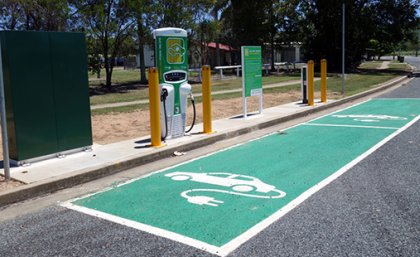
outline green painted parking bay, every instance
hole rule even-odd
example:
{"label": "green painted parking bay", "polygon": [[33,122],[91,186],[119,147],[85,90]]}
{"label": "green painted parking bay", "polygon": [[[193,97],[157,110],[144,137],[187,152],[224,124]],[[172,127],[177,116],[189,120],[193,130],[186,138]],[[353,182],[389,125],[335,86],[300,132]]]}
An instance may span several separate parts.
{"label": "green painted parking bay", "polygon": [[420,118],[420,100],[408,99],[375,99],[292,128],[276,133],[163,170],[142,178],[63,204],[67,207],[174,240],[220,255],[225,255],[253,236],[296,206],[312,194],[346,171],[353,165]]}

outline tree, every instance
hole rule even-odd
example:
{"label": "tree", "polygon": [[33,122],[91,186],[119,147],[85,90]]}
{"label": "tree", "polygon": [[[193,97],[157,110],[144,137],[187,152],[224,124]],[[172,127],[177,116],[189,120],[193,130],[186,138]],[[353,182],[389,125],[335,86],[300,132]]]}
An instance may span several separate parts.
{"label": "tree", "polygon": [[77,0],[71,2],[72,8],[78,10],[77,15],[79,22],[79,26],[83,26],[87,37],[92,44],[92,50],[101,53],[104,62],[104,66],[106,74],[106,87],[111,90],[111,82],[113,69],[115,60],[121,52],[122,47],[127,39],[132,36],[132,31],[135,21],[131,18],[128,6],[128,2],[123,0],[94,0],[76,1]]}
{"label": "tree", "polygon": [[269,19],[267,10],[270,10],[272,2],[271,0],[262,0],[258,1],[250,0],[231,0],[232,10],[232,29],[236,47],[243,45],[263,45],[269,34],[270,28]]}
{"label": "tree", "polygon": [[221,37],[223,12],[225,10],[229,7],[230,1],[228,0],[215,0],[211,3],[213,6],[210,11],[211,15],[213,19],[213,23],[215,35],[214,37],[216,42],[216,66],[220,66],[221,65],[220,54],[220,41]]}
{"label": "tree", "polygon": [[[197,34],[196,38],[195,49],[196,51],[193,50],[193,54],[196,53],[198,57],[199,55],[201,60],[201,65],[207,65],[210,63],[207,43],[213,41],[214,39],[214,35],[218,34],[217,33],[216,30],[215,23],[209,20],[204,20],[199,23],[199,27],[197,30]],[[192,49],[190,46],[190,50]]]}
{"label": "tree", "polygon": [[153,43],[152,42],[150,27],[154,25],[153,22],[154,18],[153,12],[156,7],[156,2],[151,0],[130,0],[129,3],[129,8],[131,12],[132,17],[135,21],[135,25],[138,47],[138,51],[140,63],[140,83],[145,84],[147,83],[146,73],[144,49],[145,45]]}
{"label": "tree", "polygon": [[1,15],[0,24],[2,29],[15,30],[33,30],[56,31],[63,31],[67,30],[67,22],[71,14],[68,6],[67,1],[57,0],[4,0],[0,2],[0,11]]}
{"label": "tree", "polygon": [[307,59],[319,60],[327,57],[329,70],[339,70],[341,67],[341,35],[342,3],[344,2],[346,6],[346,57],[345,62],[347,71],[355,70],[361,61],[369,46],[369,42],[373,43],[372,39],[377,41],[382,52],[389,52],[396,48],[399,43],[410,36],[416,24],[415,9],[419,7],[417,2],[408,0],[386,0],[382,1],[370,0],[356,0],[352,1],[348,0],[341,1],[327,0],[310,0],[301,3],[297,11],[304,17],[300,26],[302,29],[302,37]]}
{"label": "tree", "polygon": [[412,40],[415,36],[414,32],[418,25],[418,19],[416,16],[416,11],[420,5],[417,1],[403,0],[383,0],[381,1],[377,1],[373,7],[376,15],[374,17],[374,24],[376,24],[376,29],[374,35],[374,39],[378,40],[380,49],[383,49],[382,54],[389,53],[396,51],[398,47],[403,41]]}
{"label": "tree", "polygon": [[23,13],[22,7],[19,2],[10,0],[5,0],[1,2],[0,3],[0,29],[10,30],[14,30],[18,28],[20,22],[24,12]]}

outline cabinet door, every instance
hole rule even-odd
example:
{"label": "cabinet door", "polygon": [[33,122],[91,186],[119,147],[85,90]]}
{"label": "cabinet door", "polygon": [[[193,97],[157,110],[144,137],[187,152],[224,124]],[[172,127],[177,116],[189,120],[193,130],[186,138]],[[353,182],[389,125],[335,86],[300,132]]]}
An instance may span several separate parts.
{"label": "cabinet door", "polygon": [[6,106],[9,138],[10,158],[17,160],[23,160],[50,154],[56,152],[57,146],[57,136],[56,132],[53,87],[51,76],[52,71],[51,69],[48,33],[42,32],[31,32],[3,31],[1,34],[1,42],[6,99]]}
{"label": "cabinet door", "polygon": [[88,79],[86,46],[84,34],[80,33],[50,33],[51,57],[56,112],[56,118],[58,141],[58,150],[63,151],[92,145],[92,137]]}

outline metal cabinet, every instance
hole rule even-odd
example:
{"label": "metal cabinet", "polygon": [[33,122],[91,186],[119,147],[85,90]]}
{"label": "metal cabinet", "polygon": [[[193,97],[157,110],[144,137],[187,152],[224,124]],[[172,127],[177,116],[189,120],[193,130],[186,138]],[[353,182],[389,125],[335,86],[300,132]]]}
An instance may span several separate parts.
{"label": "metal cabinet", "polygon": [[11,159],[18,161],[30,159],[92,145],[92,135],[87,68],[87,60],[85,39],[83,33],[8,31],[1,31],[0,36],[5,94],[8,140]]}

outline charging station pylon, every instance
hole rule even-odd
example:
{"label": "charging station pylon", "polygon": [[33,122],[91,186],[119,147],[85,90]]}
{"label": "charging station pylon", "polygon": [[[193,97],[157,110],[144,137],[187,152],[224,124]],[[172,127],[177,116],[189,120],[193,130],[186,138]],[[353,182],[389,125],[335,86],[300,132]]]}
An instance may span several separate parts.
{"label": "charging station pylon", "polygon": [[[159,85],[161,96],[160,114],[161,136],[162,140],[170,139],[183,136],[192,130],[195,122],[195,108],[191,85],[188,82],[188,34],[186,30],[178,28],[170,28],[160,28],[153,31],[153,36],[155,40],[155,56],[159,77]],[[186,130],[187,110],[188,105],[187,101],[189,95],[194,111],[194,118],[190,128]]]}

